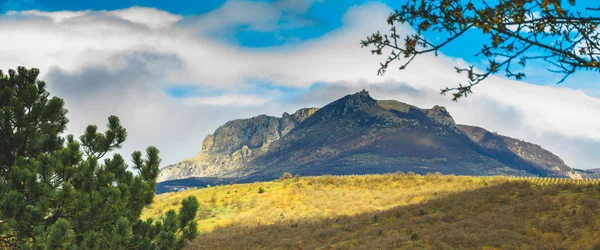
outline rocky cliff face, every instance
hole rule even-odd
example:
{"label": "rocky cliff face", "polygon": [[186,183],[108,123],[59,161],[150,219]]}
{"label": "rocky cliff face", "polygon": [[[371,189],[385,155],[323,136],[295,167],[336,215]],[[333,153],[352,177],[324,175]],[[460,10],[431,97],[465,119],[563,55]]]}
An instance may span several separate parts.
{"label": "rocky cliff face", "polygon": [[513,175],[578,176],[560,158],[534,144],[495,134],[481,128],[456,124],[449,112],[444,107],[436,106],[430,109],[421,109],[408,104],[392,100],[377,101],[364,91],[346,96],[319,109],[313,108],[299,110],[293,114],[284,113],[281,118],[263,115],[251,118],[231,121],[220,127],[211,135],[207,136],[202,144],[202,150],[196,157],[167,167],[160,172],[159,181],[196,177],[212,177],[233,178],[237,180],[263,180],[276,178],[287,171],[304,175],[381,173],[400,171],[413,171],[417,173],[440,172],[447,174],[484,175],[503,174]]}
{"label": "rocky cliff face", "polygon": [[291,115],[284,113],[281,118],[263,115],[247,119],[233,120],[220,127],[212,134],[206,137],[202,145],[202,151],[205,152],[231,154],[241,149],[245,146],[250,149],[265,149],[274,141],[278,140],[285,135],[298,124],[316,112],[317,108],[301,109]]}
{"label": "rocky cliff face", "polygon": [[286,111],[281,118],[263,115],[247,119],[233,120],[216,129],[215,133],[207,135],[202,144],[202,149],[196,157],[181,162],[177,164],[168,166],[162,170],[158,177],[158,182],[189,177],[211,177],[215,176],[224,177],[232,177],[237,176],[240,170],[246,166],[249,162],[265,153],[271,143],[278,140],[287,134],[297,125],[316,112],[319,108],[303,108],[290,115]]}

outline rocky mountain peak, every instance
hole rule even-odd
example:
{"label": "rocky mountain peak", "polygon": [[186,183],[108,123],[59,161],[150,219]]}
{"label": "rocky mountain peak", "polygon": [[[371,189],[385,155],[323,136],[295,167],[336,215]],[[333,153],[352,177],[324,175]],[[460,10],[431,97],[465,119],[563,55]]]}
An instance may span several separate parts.
{"label": "rocky mountain peak", "polygon": [[340,118],[364,112],[368,112],[372,108],[377,106],[377,101],[370,96],[366,90],[363,90],[354,94],[347,95],[327,105],[320,109],[313,115],[308,123],[303,125],[309,125],[321,120],[327,120],[336,117]]}
{"label": "rocky mountain peak", "polygon": [[345,104],[344,106],[345,110],[364,110],[372,107],[376,105],[377,105],[377,101],[370,96],[368,91],[367,91],[363,89],[363,90],[354,94],[349,95],[344,98],[343,98],[339,100]]}

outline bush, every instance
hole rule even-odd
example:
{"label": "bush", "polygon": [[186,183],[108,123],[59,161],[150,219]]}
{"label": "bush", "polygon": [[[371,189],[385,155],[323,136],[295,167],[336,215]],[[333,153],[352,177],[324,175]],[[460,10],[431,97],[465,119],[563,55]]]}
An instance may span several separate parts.
{"label": "bush", "polygon": [[283,180],[292,179],[293,177],[293,176],[290,172],[287,172],[283,173],[281,177],[280,176],[279,180]]}
{"label": "bush", "polygon": [[264,187],[259,187],[258,193],[263,193],[266,191],[262,188]]}
{"label": "bush", "polygon": [[415,241],[419,240],[420,237],[418,233],[416,233],[416,232],[412,234],[410,238],[411,241]]}

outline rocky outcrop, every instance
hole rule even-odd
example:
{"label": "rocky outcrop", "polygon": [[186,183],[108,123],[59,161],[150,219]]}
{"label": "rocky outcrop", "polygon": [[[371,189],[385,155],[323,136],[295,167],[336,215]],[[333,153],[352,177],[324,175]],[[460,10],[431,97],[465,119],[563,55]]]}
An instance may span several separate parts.
{"label": "rocky outcrop", "polygon": [[262,148],[266,148],[274,141],[278,140],[292,129],[298,124],[303,121],[318,110],[317,108],[301,109],[291,115],[284,113],[281,118],[277,117],[262,115],[247,119],[233,120],[220,127],[212,134],[207,136],[203,143],[203,151],[217,153],[223,153],[230,154],[240,149],[245,146],[252,149]]}
{"label": "rocky outcrop", "polygon": [[446,107],[437,106],[437,105],[432,108],[433,109],[425,110],[425,113],[426,111],[428,117],[435,122],[446,126],[456,126],[455,122],[452,117],[449,113],[445,108]]}
{"label": "rocky outcrop", "polygon": [[207,152],[211,151],[213,147],[214,143],[214,135],[210,134],[208,135],[207,135],[203,141],[202,145],[202,149],[200,150]]}
{"label": "rocky outcrop", "polygon": [[421,173],[440,172],[445,174],[488,175],[504,174],[509,175],[578,177],[580,173],[570,168],[557,156],[537,145],[493,133],[481,128],[456,124],[449,112],[444,107],[436,106],[430,109],[423,109],[404,103],[392,100],[375,100],[364,90],[355,94],[343,97],[319,109],[315,108],[301,109],[292,114],[285,113],[280,117],[262,115],[247,119],[234,120],[226,123],[204,139],[201,152],[194,158],[167,167],[161,171],[158,181],[195,177],[208,177],[229,178],[237,180],[267,180],[276,178],[284,172],[298,173],[302,175],[382,173],[401,171]]}
{"label": "rocky outcrop", "polygon": [[212,134],[207,135],[202,144],[202,149],[196,157],[184,161],[180,163],[165,167],[158,176],[158,182],[189,177],[232,177],[239,176],[241,171],[249,162],[265,153],[271,143],[278,140],[287,134],[297,125],[315,113],[319,108],[303,108],[292,114],[284,113],[281,118],[263,115],[247,119],[241,119],[228,122],[219,128]]}

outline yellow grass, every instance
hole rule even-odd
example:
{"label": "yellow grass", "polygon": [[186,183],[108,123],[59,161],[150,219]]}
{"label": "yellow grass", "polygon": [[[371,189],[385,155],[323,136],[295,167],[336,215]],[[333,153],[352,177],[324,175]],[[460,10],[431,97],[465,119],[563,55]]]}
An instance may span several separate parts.
{"label": "yellow grass", "polygon": [[[389,174],[383,175],[306,177],[279,181],[229,185],[157,195],[153,205],[143,211],[143,218],[156,218],[169,209],[178,209],[183,198],[192,195],[197,197],[201,208],[197,220],[201,236],[189,246],[194,249],[278,248],[282,249],[345,248],[402,248],[406,249],[423,248],[450,249],[456,248],[491,249],[521,248],[526,249],[561,247],[568,249],[587,249],[597,243],[600,227],[597,219],[600,214],[600,195],[594,185],[599,185],[598,180],[575,180],[544,178],[478,177],[429,175],[425,176]],[[488,239],[485,235],[486,230],[497,237]],[[262,186],[264,193],[257,192]],[[410,240],[414,233],[417,239]]]}

